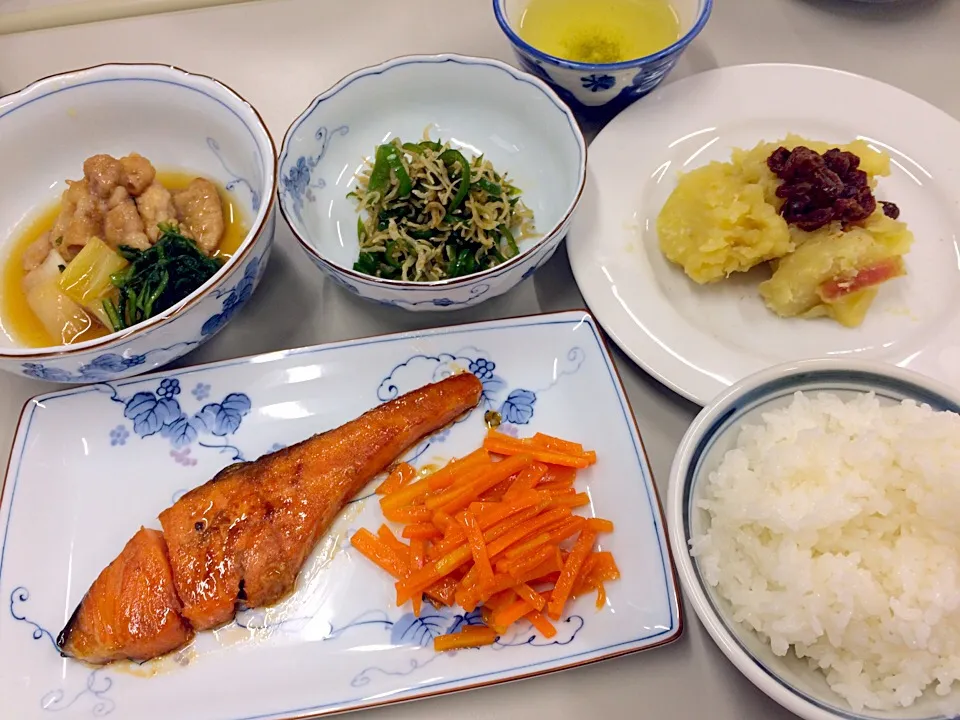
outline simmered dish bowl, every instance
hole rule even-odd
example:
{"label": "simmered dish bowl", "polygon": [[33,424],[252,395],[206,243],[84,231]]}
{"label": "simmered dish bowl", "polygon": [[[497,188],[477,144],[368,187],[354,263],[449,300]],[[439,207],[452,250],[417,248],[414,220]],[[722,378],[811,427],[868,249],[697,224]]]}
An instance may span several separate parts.
{"label": "simmered dish bowl", "polygon": [[571,112],[543,82],[495,60],[449,55],[403,57],[352,74],[315,99],[287,132],[280,155],[280,209],[308,257],[335,282],[366,299],[411,310],[441,310],[468,307],[503,293],[530,275],[553,255],[571,220],[585,181],[586,145]]}
{"label": "simmered dish bowl", "polygon": [[759,688],[788,709],[807,720],[850,719],[938,720],[956,715],[960,702],[954,647],[960,634],[960,583],[957,578],[960,550],[956,529],[956,475],[960,462],[960,401],[956,393],[920,375],[879,363],[833,360],[809,360],[764,370],[729,388],[699,415],[681,442],[671,472],[667,519],[680,578],[698,616],[727,657]]}
{"label": "simmered dish bowl", "polygon": [[272,200],[277,182],[273,141],[255,109],[228,88],[213,79],[161,65],[106,65],[44,79],[0,100],[0,133],[18,140],[8,144],[0,190],[4,197],[0,220],[0,369],[54,382],[93,382],[133,375],[164,365],[209,339],[227,323],[251,295],[266,265],[274,231]]}

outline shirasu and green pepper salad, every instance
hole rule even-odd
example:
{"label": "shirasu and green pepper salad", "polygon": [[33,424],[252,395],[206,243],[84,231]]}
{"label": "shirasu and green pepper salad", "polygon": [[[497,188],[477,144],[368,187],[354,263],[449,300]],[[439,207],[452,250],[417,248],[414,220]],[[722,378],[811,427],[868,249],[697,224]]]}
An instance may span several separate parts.
{"label": "shirasu and green pepper salad", "polygon": [[361,251],[353,270],[385,279],[426,282],[460,277],[494,267],[519,254],[519,242],[535,235],[533,213],[521,200],[521,191],[481,155],[470,160],[460,151],[447,144],[428,140],[425,132],[425,139],[416,143],[403,143],[397,138],[378,146],[372,161],[367,161],[364,172],[358,176],[357,186],[349,195],[359,204],[358,236]]}

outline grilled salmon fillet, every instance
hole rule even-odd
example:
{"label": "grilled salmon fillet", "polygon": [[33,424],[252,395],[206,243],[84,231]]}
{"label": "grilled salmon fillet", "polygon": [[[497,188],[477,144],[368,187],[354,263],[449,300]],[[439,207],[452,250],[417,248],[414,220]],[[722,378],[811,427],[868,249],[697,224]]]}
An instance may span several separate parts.
{"label": "grilled salmon fillet", "polygon": [[369,482],[417,442],[478,405],[483,386],[474,375],[465,373],[428,385],[382,405],[339,427],[254,461],[229,466],[205,484],[187,493],[158,517],[164,532],[141,530],[113,563],[100,574],[57,640],[63,654],[97,664],[121,658],[147,659],[175,649],[192,638],[192,630],[207,630],[232,620],[239,602],[250,608],[271,604],[291,591],[302,565],[345,504]]}
{"label": "grilled salmon fillet", "polygon": [[164,654],[181,646],[192,638],[193,631],[180,615],[181,604],[175,592],[166,544],[160,531],[141,528],[126,545],[118,557],[103,570],[86,594],[56,641],[62,653],[94,663],[104,663],[123,658],[144,660]]}

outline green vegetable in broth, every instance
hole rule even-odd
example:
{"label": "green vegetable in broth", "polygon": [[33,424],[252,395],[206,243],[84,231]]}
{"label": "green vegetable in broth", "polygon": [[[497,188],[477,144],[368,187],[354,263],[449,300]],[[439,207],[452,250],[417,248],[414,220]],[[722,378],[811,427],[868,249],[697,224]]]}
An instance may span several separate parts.
{"label": "green vegetable in broth", "polygon": [[209,280],[223,266],[220,259],[206,256],[191,239],[180,234],[175,225],[160,225],[161,235],[154,245],[143,251],[122,245],[117,251],[131,264],[111,276],[111,281],[119,292],[117,302],[110,299],[104,301],[104,310],[115,332],[128,328],[165,311],[185,298]]}

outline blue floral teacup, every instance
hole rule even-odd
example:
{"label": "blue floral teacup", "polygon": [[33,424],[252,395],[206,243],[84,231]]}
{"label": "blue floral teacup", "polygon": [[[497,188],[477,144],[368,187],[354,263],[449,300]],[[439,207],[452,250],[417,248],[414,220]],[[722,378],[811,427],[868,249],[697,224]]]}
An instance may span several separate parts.
{"label": "blue floral teacup", "polygon": [[582,114],[611,116],[650,92],[666,77],[686,48],[705,26],[711,13],[713,0],[671,0],[679,19],[681,34],[677,41],[663,50],[648,56],[609,64],[592,64],[570,61],[546,53],[531,45],[521,38],[518,31],[520,22],[529,0],[493,0],[494,11],[499,25],[510,41],[521,67],[544,80],[577,112]]}

